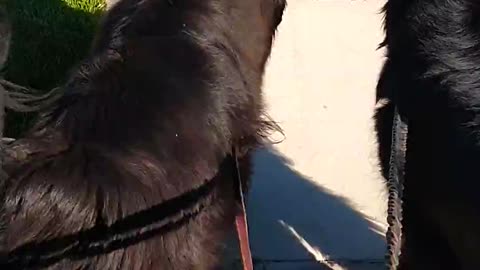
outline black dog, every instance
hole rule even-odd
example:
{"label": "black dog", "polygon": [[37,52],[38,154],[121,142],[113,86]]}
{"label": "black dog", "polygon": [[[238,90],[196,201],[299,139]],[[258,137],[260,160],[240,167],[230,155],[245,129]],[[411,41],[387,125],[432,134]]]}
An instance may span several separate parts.
{"label": "black dog", "polygon": [[388,50],[387,58],[377,87],[377,101],[386,100],[388,104],[377,111],[376,118],[380,155],[384,176],[387,177],[390,151],[392,119],[395,106],[409,121],[404,198],[404,241],[399,269],[480,269],[480,261],[477,254],[480,249],[480,184],[479,178],[480,156],[480,6],[476,0],[389,0],[385,7],[386,17],[386,38],[384,44]]}
{"label": "black dog", "polygon": [[45,114],[29,134],[9,147],[6,167],[9,177],[5,184],[2,241],[3,269],[47,268],[52,269],[212,269],[218,266],[220,249],[224,235],[232,226],[236,206],[232,148],[237,148],[244,180],[248,177],[250,153],[275,126],[264,119],[261,91],[262,78],[276,28],[282,17],[286,0],[121,0],[109,11],[99,30],[90,55],[76,70],[63,87],[64,93],[57,101],[55,108]]}

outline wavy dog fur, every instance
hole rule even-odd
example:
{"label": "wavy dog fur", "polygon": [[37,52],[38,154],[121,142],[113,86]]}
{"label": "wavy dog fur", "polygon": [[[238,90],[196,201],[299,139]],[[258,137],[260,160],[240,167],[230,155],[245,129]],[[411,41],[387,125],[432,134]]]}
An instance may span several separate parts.
{"label": "wavy dog fur", "polygon": [[389,0],[385,7],[385,19],[387,58],[377,87],[377,100],[386,99],[390,102],[377,111],[376,118],[380,156],[384,176],[387,176],[389,159],[393,113],[395,104],[401,113],[409,119],[409,135],[404,196],[404,208],[403,225],[404,241],[399,269],[473,269],[480,269],[477,252],[480,248],[480,181],[478,181],[480,158],[479,138],[480,122],[480,4],[473,0]]}
{"label": "wavy dog fur", "polygon": [[[231,227],[237,205],[234,190],[232,147],[238,146],[243,177],[246,182],[250,171],[250,154],[275,126],[264,118],[261,91],[262,78],[276,28],[280,22],[286,4],[284,0],[122,0],[110,9],[102,23],[90,54],[71,75],[63,88],[65,93],[24,138],[9,146],[6,168],[9,174],[4,191],[2,245],[4,267],[19,269],[35,268],[62,269],[214,269],[217,265],[224,235]],[[141,231],[135,225],[144,222]]]}

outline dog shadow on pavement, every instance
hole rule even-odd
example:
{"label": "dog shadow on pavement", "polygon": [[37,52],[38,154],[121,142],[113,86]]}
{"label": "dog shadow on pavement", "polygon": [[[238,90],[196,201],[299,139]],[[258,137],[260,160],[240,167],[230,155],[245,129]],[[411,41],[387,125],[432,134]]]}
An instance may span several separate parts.
{"label": "dog shadow on pavement", "polygon": [[[247,199],[247,208],[252,252],[256,262],[256,269],[281,270],[340,269],[361,270],[382,269],[385,249],[385,240],[381,228],[362,214],[352,208],[347,200],[333,194],[294,170],[290,161],[270,147],[259,151],[255,154],[253,184]],[[235,245],[231,245],[229,255],[238,258],[238,250]]]}

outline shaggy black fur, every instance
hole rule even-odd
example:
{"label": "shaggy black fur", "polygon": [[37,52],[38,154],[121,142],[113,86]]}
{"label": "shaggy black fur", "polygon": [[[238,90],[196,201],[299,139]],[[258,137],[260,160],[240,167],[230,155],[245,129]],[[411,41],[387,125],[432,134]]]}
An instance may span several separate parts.
{"label": "shaggy black fur", "polygon": [[389,0],[385,7],[386,17],[385,25],[386,33],[385,45],[388,50],[387,59],[380,78],[377,91],[377,101],[384,99],[390,102],[377,111],[376,118],[380,155],[384,177],[388,172],[392,122],[394,103],[398,106],[400,113],[410,120],[406,170],[404,208],[404,241],[400,269],[466,269],[471,270],[480,269],[480,261],[477,254],[480,249],[480,185],[479,179],[480,157],[480,3],[475,0]]}
{"label": "shaggy black fur", "polygon": [[[264,119],[262,110],[261,83],[276,27],[281,20],[286,0],[122,0],[109,11],[99,31],[90,56],[79,66],[63,87],[65,93],[27,136],[8,148],[10,155],[6,165],[9,176],[4,193],[2,248],[5,262],[16,262],[1,268],[96,269],[143,269],[213,269],[217,266],[224,235],[232,226],[237,203],[234,192],[233,163],[231,156],[233,146],[239,147],[243,177],[247,180],[250,167],[250,153],[274,126]],[[138,231],[139,224],[146,227]]]}

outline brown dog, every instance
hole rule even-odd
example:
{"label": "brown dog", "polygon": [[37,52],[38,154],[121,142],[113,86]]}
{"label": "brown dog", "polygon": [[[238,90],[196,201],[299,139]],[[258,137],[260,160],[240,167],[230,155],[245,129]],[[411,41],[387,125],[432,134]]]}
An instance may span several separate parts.
{"label": "brown dog", "polygon": [[249,171],[249,153],[255,148],[272,125],[262,117],[261,82],[276,28],[280,22],[285,5],[285,0],[121,0],[110,9],[99,30],[90,55],[76,70],[63,87],[65,94],[57,100],[55,108],[46,113],[29,134],[10,147],[10,156],[6,168],[10,176],[5,184],[2,241],[3,269],[137,269],[214,269],[218,264],[221,244],[225,233],[232,225],[236,203],[234,189],[232,147],[238,147],[243,173]]}

